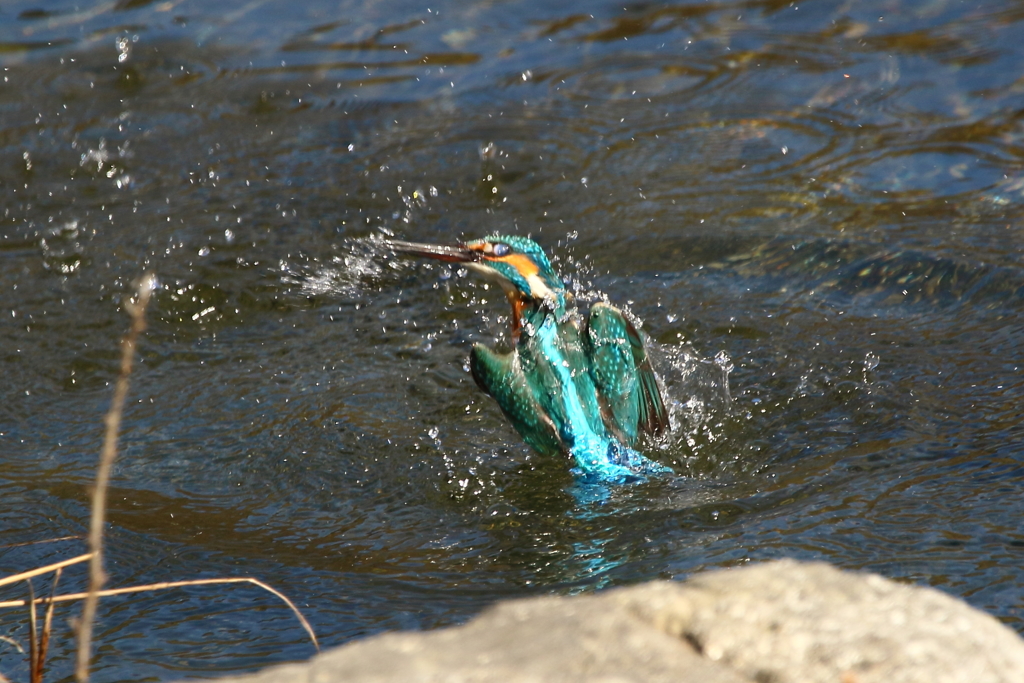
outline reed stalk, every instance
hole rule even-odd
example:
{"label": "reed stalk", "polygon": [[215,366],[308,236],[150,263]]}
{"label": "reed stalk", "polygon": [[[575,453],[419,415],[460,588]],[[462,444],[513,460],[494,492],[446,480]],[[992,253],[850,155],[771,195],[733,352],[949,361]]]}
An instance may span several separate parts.
{"label": "reed stalk", "polygon": [[152,293],[158,284],[153,274],[145,274],[136,285],[135,300],[126,302],[126,308],[131,318],[131,328],[122,341],[121,365],[110,408],[105,417],[105,432],[92,499],[92,511],[88,543],[91,556],[89,563],[90,581],[78,626],[78,643],[75,676],[78,683],[87,683],[89,676],[89,663],[91,656],[92,630],[100,592],[107,578],[103,561],[103,536],[109,479],[117,451],[118,437],[138,337],[146,328],[145,312]]}

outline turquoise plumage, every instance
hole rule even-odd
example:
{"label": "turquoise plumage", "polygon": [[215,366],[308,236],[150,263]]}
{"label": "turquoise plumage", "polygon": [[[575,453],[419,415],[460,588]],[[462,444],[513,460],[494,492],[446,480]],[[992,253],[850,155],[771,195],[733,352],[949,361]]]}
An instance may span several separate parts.
{"label": "turquoise plumage", "polygon": [[584,323],[541,247],[528,238],[496,235],[453,247],[394,241],[388,245],[397,252],[462,263],[501,285],[512,306],[512,350],[501,354],[478,343],[472,348],[470,365],[474,379],[496,402],[527,444],[541,455],[568,456],[576,473],[582,477],[622,482],[670,470],[634,449],[643,434],[656,435],[668,427],[669,421],[641,334],[617,308],[605,303],[594,303]]}

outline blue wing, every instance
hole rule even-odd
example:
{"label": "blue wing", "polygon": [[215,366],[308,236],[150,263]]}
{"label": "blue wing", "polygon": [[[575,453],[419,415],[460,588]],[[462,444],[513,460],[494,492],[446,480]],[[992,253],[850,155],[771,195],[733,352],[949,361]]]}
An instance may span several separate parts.
{"label": "blue wing", "polygon": [[553,455],[561,452],[562,448],[556,429],[539,404],[513,354],[499,354],[480,344],[475,344],[471,350],[470,364],[473,377],[480,388],[495,399],[501,409],[517,431],[532,448],[540,453]]}
{"label": "blue wing", "polygon": [[616,307],[600,302],[591,306],[584,342],[592,378],[602,399],[606,423],[623,437],[626,444],[633,445],[640,434],[657,435],[670,425],[652,366],[646,352],[643,339],[633,324]]}

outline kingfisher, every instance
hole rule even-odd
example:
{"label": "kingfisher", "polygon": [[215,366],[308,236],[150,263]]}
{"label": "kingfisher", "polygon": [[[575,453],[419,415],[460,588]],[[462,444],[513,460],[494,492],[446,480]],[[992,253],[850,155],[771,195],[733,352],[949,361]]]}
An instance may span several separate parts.
{"label": "kingfisher", "polygon": [[460,264],[501,286],[511,306],[511,350],[503,353],[476,343],[470,353],[470,368],[477,385],[494,400],[527,444],[540,455],[568,457],[575,475],[585,479],[619,482],[641,481],[647,475],[672,471],[634,449],[643,435],[657,436],[669,427],[669,420],[641,332],[619,309],[602,301],[592,304],[585,321],[542,248],[533,240],[519,236],[495,235],[450,246],[390,240],[384,245],[395,252]]}

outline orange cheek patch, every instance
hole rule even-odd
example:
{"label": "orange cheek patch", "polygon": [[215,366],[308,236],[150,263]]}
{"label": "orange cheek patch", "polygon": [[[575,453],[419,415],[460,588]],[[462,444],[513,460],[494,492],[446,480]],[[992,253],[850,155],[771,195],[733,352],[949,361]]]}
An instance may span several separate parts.
{"label": "orange cheek patch", "polygon": [[532,275],[536,275],[539,271],[538,267],[526,256],[519,254],[512,254],[506,257],[491,260],[500,261],[511,264],[524,278],[528,278]]}

